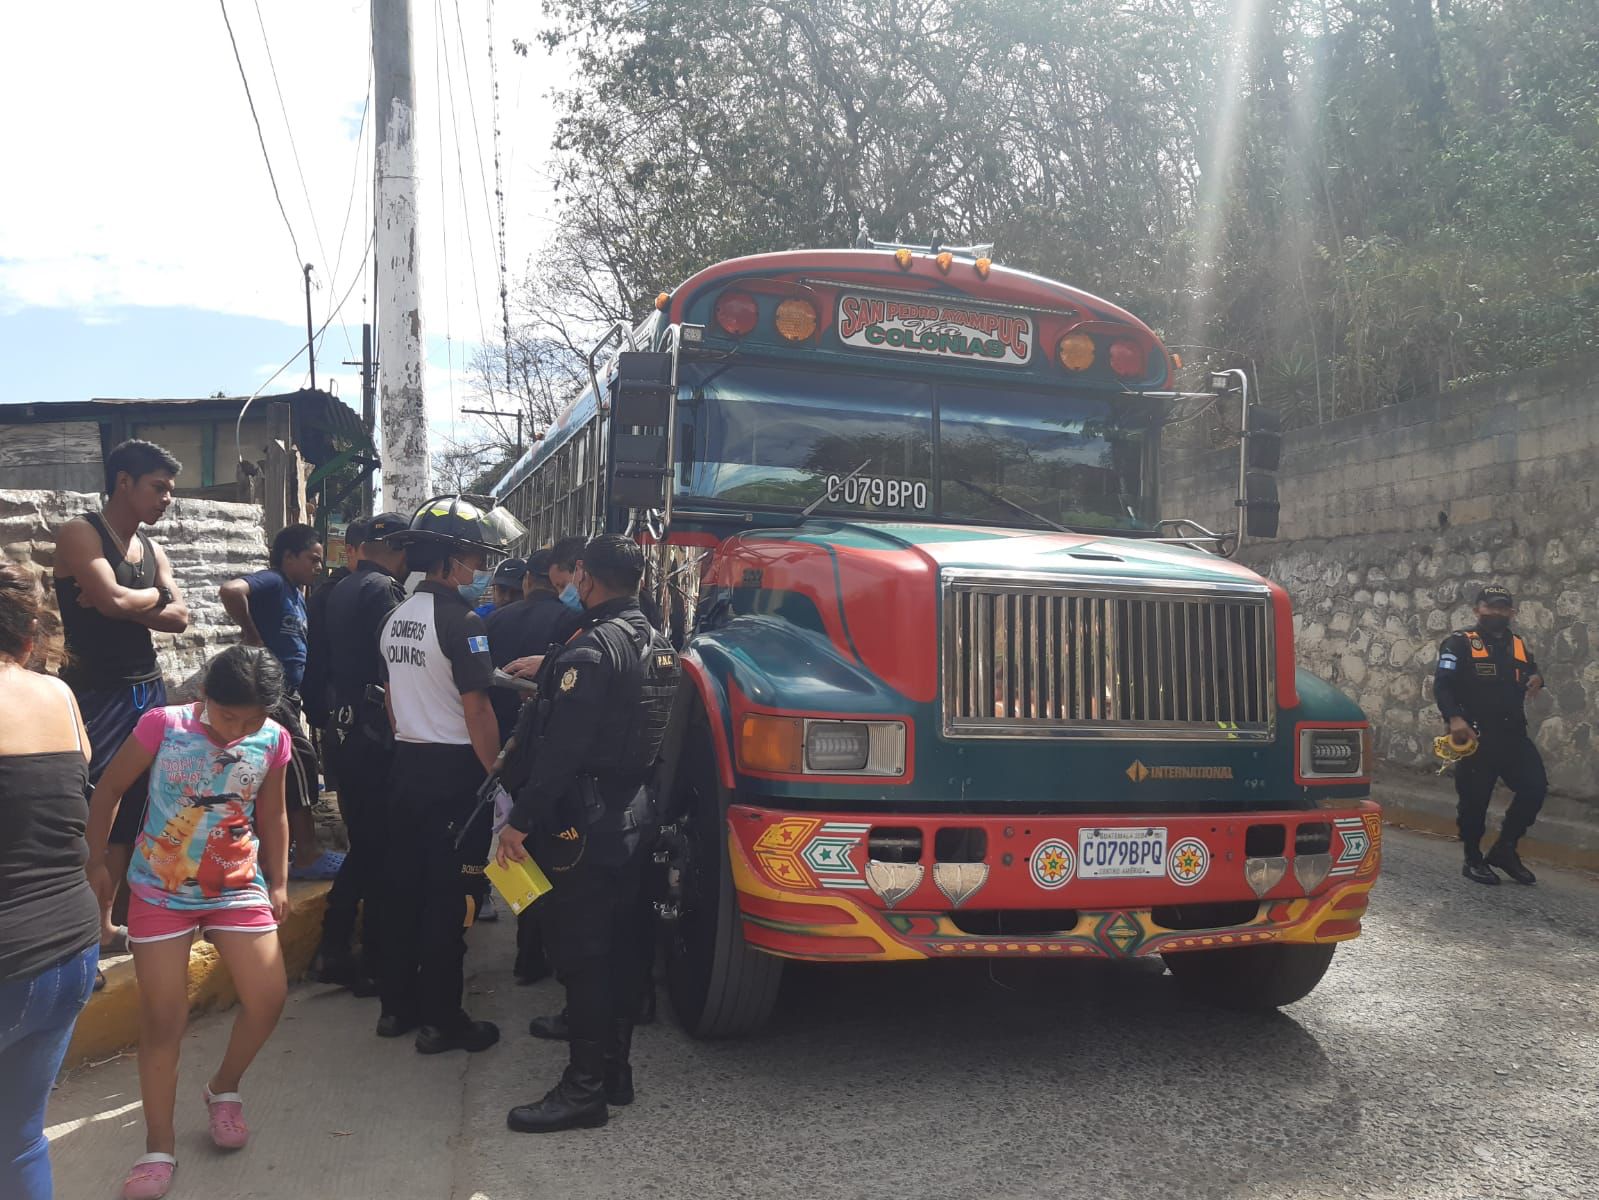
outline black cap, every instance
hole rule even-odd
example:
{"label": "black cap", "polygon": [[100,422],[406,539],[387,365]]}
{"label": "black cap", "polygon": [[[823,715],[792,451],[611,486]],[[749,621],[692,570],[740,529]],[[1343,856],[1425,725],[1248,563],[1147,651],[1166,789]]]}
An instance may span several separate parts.
{"label": "black cap", "polygon": [[503,561],[499,564],[494,573],[493,582],[495,586],[513,588],[517,588],[521,586],[522,579],[528,568],[526,560],[511,558]]}
{"label": "black cap", "polygon": [[553,560],[553,554],[550,548],[545,547],[536,551],[528,558],[526,568],[527,572],[547,582],[549,570]]}
{"label": "black cap", "polygon": [[1500,584],[1491,584],[1482,588],[1478,594],[1476,600],[1477,605],[1512,608],[1514,604],[1513,596],[1509,589]]}
{"label": "black cap", "polygon": [[347,546],[358,546],[368,540],[370,519],[358,517],[349,521],[344,532],[344,540]]}
{"label": "black cap", "polygon": [[410,526],[410,519],[401,513],[391,511],[379,513],[366,521],[366,541],[384,540],[393,534],[407,530]]}

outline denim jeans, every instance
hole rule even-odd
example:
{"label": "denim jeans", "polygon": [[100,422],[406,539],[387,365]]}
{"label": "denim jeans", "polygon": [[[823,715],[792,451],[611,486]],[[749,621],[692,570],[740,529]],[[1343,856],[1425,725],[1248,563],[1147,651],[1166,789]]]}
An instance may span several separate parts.
{"label": "denim jeans", "polygon": [[100,949],[95,944],[80,953],[32,975],[0,981],[0,1196],[10,1200],[52,1200],[52,1179],[47,1142],[43,1135],[46,1104],[79,1014],[92,993]]}

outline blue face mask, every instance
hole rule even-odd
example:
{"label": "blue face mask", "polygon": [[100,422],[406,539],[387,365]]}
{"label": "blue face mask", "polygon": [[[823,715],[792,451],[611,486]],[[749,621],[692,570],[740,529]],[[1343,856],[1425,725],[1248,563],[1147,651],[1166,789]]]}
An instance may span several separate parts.
{"label": "blue face mask", "polygon": [[479,571],[475,570],[473,574],[473,580],[471,584],[459,585],[458,590],[460,594],[469,606],[475,607],[481,603],[485,594],[492,582],[493,574],[486,570]]}
{"label": "blue face mask", "polygon": [[584,608],[574,582],[569,581],[558,597],[561,602],[575,612],[582,612]]}

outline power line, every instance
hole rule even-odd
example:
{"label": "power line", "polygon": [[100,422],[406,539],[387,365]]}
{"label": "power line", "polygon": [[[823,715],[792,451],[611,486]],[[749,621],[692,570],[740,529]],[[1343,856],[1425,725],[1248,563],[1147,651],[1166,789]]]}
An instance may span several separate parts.
{"label": "power line", "polygon": [[320,232],[309,190],[297,149],[297,145],[279,80],[260,8],[259,0],[253,1],[275,90],[278,97],[293,158],[302,187],[302,193],[306,202],[318,248],[325,269],[329,260]]}
{"label": "power line", "polygon": [[[345,240],[353,209],[353,202],[364,159],[362,151],[366,139],[367,120],[372,98],[373,86],[373,67],[369,58],[369,69],[366,92],[358,130],[349,196],[340,231],[333,269],[330,273],[330,279],[336,279],[341,271]],[[354,358],[355,354],[346,323],[341,323],[341,328],[346,339],[350,357]],[[331,316],[332,296],[330,290],[329,311]]]}
{"label": "power line", "polygon": [[297,240],[283,204],[264,138],[261,125],[226,7],[226,0],[218,0],[220,6],[244,89],[275,198],[295,252],[297,269],[303,264],[303,256],[298,249]]}
{"label": "power line", "polygon": [[[453,79],[448,50],[447,32],[444,23],[442,7],[443,0],[436,0],[435,9],[440,36],[444,42],[445,52],[445,80],[449,96],[452,133],[456,153],[458,176],[461,192],[464,223],[467,237],[469,262],[473,281],[473,297],[482,345],[487,346],[486,325],[482,315],[480,286],[476,272],[476,256],[471,230],[472,221],[467,213],[466,192],[463,161],[461,156],[458,111],[453,92]],[[493,398],[493,387],[491,378],[488,382],[491,402]],[[470,85],[468,80],[468,93],[470,98]]]}
{"label": "power line", "polygon": [[482,153],[482,140],[475,109],[475,99],[471,82],[472,74],[466,58],[465,41],[460,12],[459,0],[452,0],[455,13],[458,35],[458,46],[473,128],[475,149],[479,167],[480,181],[485,207],[485,214],[492,234],[494,219],[490,204],[487,176]]}
{"label": "power line", "polygon": [[508,303],[506,229],[505,201],[500,151],[500,123],[499,90],[494,45],[493,0],[487,0],[486,7],[488,51],[491,85],[491,128],[496,200],[498,215],[498,273],[499,295],[502,313],[502,344],[506,373],[506,389],[509,394],[512,388],[511,340]]}
{"label": "power line", "polygon": [[445,304],[445,331],[447,358],[447,389],[450,417],[450,437],[453,444],[456,438],[455,424],[456,404],[453,389],[453,370],[454,366],[449,287],[448,225],[450,211],[447,198],[447,183],[443,165],[445,161],[442,110],[442,93],[440,65],[442,37],[436,37],[434,61],[435,73],[435,93],[440,99],[440,114],[436,122],[441,206],[440,213]]}
{"label": "power line", "polygon": [[[242,423],[250,405],[274,381],[307,351],[308,345],[302,344],[299,349],[256,389],[245,402],[236,421],[235,436],[236,457],[243,462],[242,447]],[[325,331],[335,315],[342,310],[356,284],[364,277],[366,253],[373,248],[376,230],[363,251],[361,269],[353,279],[341,298],[337,307],[317,332],[318,336]]]}

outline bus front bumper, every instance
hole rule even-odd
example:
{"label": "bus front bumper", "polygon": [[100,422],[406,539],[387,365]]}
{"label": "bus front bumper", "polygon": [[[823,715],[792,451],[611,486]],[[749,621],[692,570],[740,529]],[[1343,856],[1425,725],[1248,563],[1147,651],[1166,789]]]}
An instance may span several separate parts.
{"label": "bus front bumper", "polygon": [[1380,864],[1382,828],[1378,805],[1361,800],[1338,809],[1217,814],[1044,815],[822,814],[733,805],[728,818],[732,871],[746,941],[768,953],[797,959],[875,961],[971,957],[1121,958],[1277,943],[1328,943],[1356,938]]}

